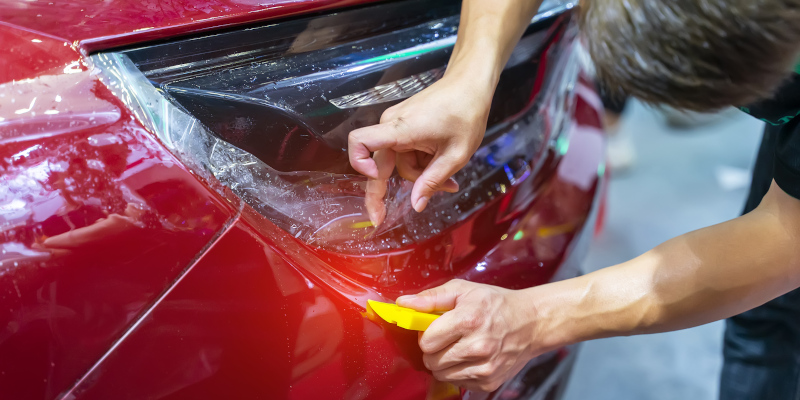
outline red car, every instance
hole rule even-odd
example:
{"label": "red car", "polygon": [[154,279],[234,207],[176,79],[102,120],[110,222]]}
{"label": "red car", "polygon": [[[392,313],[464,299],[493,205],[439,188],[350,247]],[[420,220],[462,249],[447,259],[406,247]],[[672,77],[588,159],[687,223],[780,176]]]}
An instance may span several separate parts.
{"label": "red car", "polygon": [[0,397],[4,400],[61,399],[553,399],[559,397],[577,351],[571,347],[541,356],[493,394],[467,392],[434,380],[422,364],[416,334],[371,318],[364,312],[367,298],[386,301],[458,278],[519,289],[575,275],[597,223],[605,177],[601,106],[577,38],[576,13],[568,1],[546,1],[513,53],[497,89],[484,144],[458,176],[460,193],[436,195],[421,215],[410,210],[409,184],[396,177],[391,182],[387,223],[372,228],[363,207],[364,180],[348,165],[345,146],[349,131],[377,122],[382,111],[434,83],[443,73],[456,36],[460,1],[277,0],[57,1],[3,1],[0,5],[0,368]]}

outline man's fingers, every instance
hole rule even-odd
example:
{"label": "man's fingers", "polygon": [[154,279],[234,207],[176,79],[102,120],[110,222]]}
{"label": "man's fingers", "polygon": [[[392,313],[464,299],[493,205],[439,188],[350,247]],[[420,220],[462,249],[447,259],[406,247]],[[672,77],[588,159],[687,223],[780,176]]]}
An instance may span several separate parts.
{"label": "man's fingers", "polygon": [[392,148],[397,145],[396,127],[392,123],[374,125],[358,129],[350,132],[348,139],[348,150],[351,166],[360,173],[372,179],[378,179],[381,172],[375,160],[371,157],[371,153],[380,150]]}
{"label": "man's fingers", "polygon": [[433,371],[433,375],[437,380],[449,382],[463,382],[474,387],[478,387],[483,391],[491,391],[497,388],[499,384],[494,385],[488,382],[495,381],[492,378],[495,373],[497,368],[492,365],[491,361],[477,361],[479,362],[463,363],[437,371]]}
{"label": "man's fingers", "polygon": [[437,155],[417,179],[412,190],[411,199],[413,208],[418,212],[424,210],[431,196],[438,190],[444,187],[445,183],[465,164],[456,156],[451,154],[444,154],[442,155]]}
{"label": "man's fingers", "polygon": [[377,167],[378,171],[377,179],[386,181],[392,174],[395,168],[396,152],[390,148],[377,150],[373,154],[373,159]]}
{"label": "man's fingers", "polygon": [[[458,345],[460,341],[456,341],[448,345],[440,351],[433,353],[423,353],[423,363],[428,370],[432,371],[436,371],[444,369],[451,366],[455,364],[450,361],[450,357],[446,355],[452,350],[452,348]],[[421,335],[419,339],[421,340]]]}
{"label": "man's fingers", "polygon": [[396,299],[396,303],[401,306],[424,312],[437,312],[448,311],[454,309],[456,305],[456,300],[459,295],[467,290],[467,282],[459,279],[454,279],[440,286],[422,291],[416,295],[409,295],[401,296]]}
{"label": "man's fingers", "polygon": [[457,329],[457,319],[453,317],[452,313],[446,313],[432,322],[428,328],[419,339],[419,345],[423,353],[430,354],[436,353],[442,350],[461,339],[464,333],[462,329]]}
{"label": "man's fingers", "polygon": [[438,371],[446,369],[459,364],[476,361],[490,357],[494,349],[487,343],[477,340],[471,340],[467,337],[462,337],[460,340],[435,353],[423,355],[423,361],[427,368],[432,371]]}
{"label": "man's fingers", "polygon": [[385,218],[385,214],[386,210],[384,200],[387,189],[387,180],[394,169],[395,159],[395,152],[389,149],[375,151],[372,158],[377,166],[378,174],[378,179],[369,179],[366,186],[365,203],[370,220],[375,227],[379,226]]}
{"label": "man's fingers", "polygon": [[387,123],[393,121],[401,108],[402,104],[407,100],[394,105],[386,109],[381,115],[379,123]]}
{"label": "man's fingers", "polygon": [[455,193],[459,191],[459,185],[454,178],[451,177],[441,186],[440,190],[450,193]]}
{"label": "man's fingers", "polygon": [[[398,173],[401,177],[409,181],[414,182],[421,176],[426,166],[419,163],[417,152],[405,152],[397,154],[396,164]],[[446,192],[453,193],[458,192],[459,186],[455,179],[449,178],[438,189]]]}
{"label": "man's fingers", "polygon": [[424,170],[424,165],[419,165],[416,153],[416,151],[406,152],[398,153],[396,159],[396,163],[398,174],[403,178],[414,183]]}
{"label": "man's fingers", "polygon": [[386,213],[386,208],[384,199],[387,189],[387,181],[379,179],[369,179],[366,184],[365,203],[367,213],[372,224],[376,227],[380,225],[384,221]]}
{"label": "man's fingers", "polygon": [[420,347],[424,353],[431,354],[439,351],[458,340],[466,333],[471,331],[475,326],[476,319],[472,317],[473,312],[459,313],[456,307],[459,296],[468,292],[474,284],[462,280],[454,279],[441,286],[424,291],[415,296],[400,296],[396,301],[398,305],[415,309],[419,311],[428,312],[446,311],[453,310],[445,313],[434,321],[422,335],[419,340]]}

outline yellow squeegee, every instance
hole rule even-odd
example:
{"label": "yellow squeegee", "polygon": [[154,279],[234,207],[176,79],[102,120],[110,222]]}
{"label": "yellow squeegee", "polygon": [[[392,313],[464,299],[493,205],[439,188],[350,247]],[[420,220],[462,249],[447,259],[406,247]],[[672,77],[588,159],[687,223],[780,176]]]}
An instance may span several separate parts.
{"label": "yellow squeegee", "polygon": [[381,318],[387,322],[409,330],[425,331],[435,319],[441,315],[428,313],[419,312],[412,309],[401,307],[394,304],[386,303],[370,300],[368,300],[368,313],[370,309]]}

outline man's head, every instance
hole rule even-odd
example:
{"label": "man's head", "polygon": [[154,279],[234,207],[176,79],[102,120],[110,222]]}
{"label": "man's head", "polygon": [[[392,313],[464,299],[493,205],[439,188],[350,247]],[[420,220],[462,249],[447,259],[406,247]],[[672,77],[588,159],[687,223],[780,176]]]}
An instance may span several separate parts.
{"label": "man's head", "polygon": [[595,63],[598,80],[611,94],[617,96],[630,95],[652,103],[664,103],[680,108],[700,111],[717,109],[729,105],[744,105],[763,98],[769,98],[794,68],[800,54],[800,0],[589,0],[584,8],[582,20],[586,46]]}

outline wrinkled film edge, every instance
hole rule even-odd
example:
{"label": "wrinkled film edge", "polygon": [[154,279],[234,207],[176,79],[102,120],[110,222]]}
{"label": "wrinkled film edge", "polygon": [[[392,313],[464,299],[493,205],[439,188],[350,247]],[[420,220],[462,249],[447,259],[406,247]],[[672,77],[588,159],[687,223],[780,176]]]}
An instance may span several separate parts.
{"label": "wrinkled film edge", "polygon": [[[317,193],[305,183],[312,180],[332,182],[341,179],[352,181],[352,185],[360,185],[363,178],[317,172],[277,172],[252,155],[216,137],[194,118],[176,107],[152,85],[127,57],[113,53],[91,55],[91,61],[99,70],[104,83],[131,109],[135,116],[190,168],[211,183],[220,182],[275,222],[280,227],[299,238],[311,242],[315,241],[314,233],[342,214],[335,209],[337,197],[328,193]],[[540,122],[530,124],[544,129],[541,119],[545,113],[550,122],[568,123],[573,85],[577,77],[579,64],[575,58],[581,51],[572,51],[573,45],[568,43],[561,52],[552,78],[544,89],[536,119]],[[397,218],[384,226],[401,223],[415,225],[413,220],[425,220],[422,214],[409,213],[405,204],[410,193],[410,186],[403,182],[394,182],[393,188],[394,194],[386,206]],[[309,202],[321,202],[331,205],[327,209],[310,212],[301,205]],[[549,142],[552,147],[557,135],[565,135],[570,127],[550,125],[554,135]],[[363,252],[378,251],[393,247],[391,243],[383,245],[364,245]],[[447,200],[466,194],[462,193],[439,197],[439,206],[450,204]],[[497,141],[515,134],[513,129],[499,137]],[[357,205],[349,210],[364,214],[362,207]],[[446,209],[431,203],[431,209]],[[468,171],[461,171],[462,178],[467,178]],[[529,140],[519,145],[531,144],[536,140]],[[458,215],[457,219],[463,219],[467,215]],[[215,187],[222,194],[224,188]],[[325,217],[327,211],[328,220],[318,220]],[[539,168],[535,167],[528,172],[534,172]],[[554,85],[562,90],[553,90]]]}

